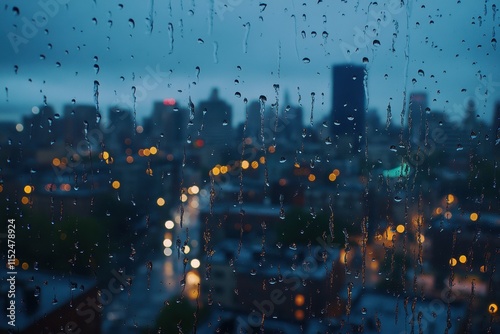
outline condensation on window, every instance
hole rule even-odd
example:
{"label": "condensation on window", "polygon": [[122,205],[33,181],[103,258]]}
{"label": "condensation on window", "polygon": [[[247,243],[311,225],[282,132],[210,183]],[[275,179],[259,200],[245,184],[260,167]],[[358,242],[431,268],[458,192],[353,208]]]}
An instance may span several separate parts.
{"label": "condensation on window", "polygon": [[1,332],[32,333],[500,333],[499,249],[500,217],[500,72],[497,47],[499,24],[498,3],[490,0],[447,3],[394,0],[371,2],[353,1],[153,0],[138,2],[48,0],[26,3],[3,0],[1,4],[0,107],[0,168],[1,256],[6,266],[1,275]]}

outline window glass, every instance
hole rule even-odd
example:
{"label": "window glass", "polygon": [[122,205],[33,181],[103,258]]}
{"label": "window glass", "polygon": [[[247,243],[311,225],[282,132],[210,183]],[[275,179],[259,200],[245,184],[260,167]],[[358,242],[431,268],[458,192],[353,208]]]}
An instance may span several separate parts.
{"label": "window glass", "polygon": [[478,333],[500,332],[499,250],[500,216],[500,73],[496,34],[499,29],[498,2],[489,0],[449,2],[388,0],[375,2],[349,1],[158,0],[142,1],[0,0],[0,167],[1,257],[6,266],[1,275],[1,331],[16,333]]}

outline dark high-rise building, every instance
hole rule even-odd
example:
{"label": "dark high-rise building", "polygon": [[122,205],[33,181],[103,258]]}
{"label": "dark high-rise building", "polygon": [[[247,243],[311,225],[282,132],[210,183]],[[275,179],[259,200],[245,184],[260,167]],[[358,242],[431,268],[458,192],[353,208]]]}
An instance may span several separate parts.
{"label": "dark high-rise building", "polygon": [[410,96],[409,106],[408,121],[408,126],[411,127],[411,141],[416,144],[423,144],[424,140],[425,140],[426,126],[425,124],[427,104],[427,97],[426,93],[412,93]]}
{"label": "dark high-rise building", "polygon": [[231,106],[219,98],[217,89],[213,89],[209,99],[201,102],[198,107],[196,113],[197,121],[203,124],[198,127],[201,129],[200,134],[200,138],[204,140],[205,145],[212,147],[221,147],[233,145],[232,110]]}
{"label": "dark high-rise building", "polygon": [[108,126],[104,128],[103,132],[105,132],[105,135],[112,141],[107,143],[107,146],[111,146],[117,149],[119,149],[125,146],[127,139],[132,139],[134,135],[135,130],[134,126],[134,122],[131,111],[129,110],[116,107],[111,107],[109,110],[109,122]]}
{"label": "dark high-rise building", "polygon": [[153,108],[153,112],[150,118],[145,123],[145,132],[149,136],[157,139],[162,138],[161,143],[170,149],[177,147],[182,143],[186,143],[186,130],[188,119],[188,111],[185,109],[178,108],[171,99],[167,99],[164,101],[155,102]]}
{"label": "dark high-rise building", "polygon": [[351,145],[355,151],[361,146],[359,137],[364,135],[366,114],[365,105],[366,107],[364,82],[365,70],[364,66],[360,66],[347,64],[337,65],[333,67],[333,107],[331,115],[332,120],[331,125],[332,136],[340,145],[347,144]]}
{"label": "dark high-rise building", "polygon": [[84,143],[89,142],[93,145],[99,145],[102,139],[99,133],[94,133],[94,131],[98,129],[99,125],[96,120],[96,107],[93,105],[64,105],[63,132],[63,138],[66,143],[72,145],[80,145],[84,146]]}

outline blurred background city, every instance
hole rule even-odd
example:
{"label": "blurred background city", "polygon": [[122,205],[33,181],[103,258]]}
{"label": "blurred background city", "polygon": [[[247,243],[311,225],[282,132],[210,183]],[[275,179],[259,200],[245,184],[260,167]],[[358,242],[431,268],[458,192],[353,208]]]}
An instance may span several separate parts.
{"label": "blurred background city", "polygon": [[[7,268],[7,219],[16,219],[17,320],[15,329],[2,322],[0,329],[17,333],[292,333],[492,333],[500,331],[499,303],[500,194],[497,183],[500,178],[500,77],[495,32],[498,28],[497,5],[491,2],[447,5],[393,1],[366,4],[233,1],[217,0],[201,4],[194,1],[150,1],[140,6],[130,1],[110,4],[53,0],[31,4],[3,1],[1,78],[4,94],[0,103],[0,149],[1,253]],[[7,309],[7,284],[2,284],[0,304]],[[468,26],[448,36],[445,32],[459,24]]]}

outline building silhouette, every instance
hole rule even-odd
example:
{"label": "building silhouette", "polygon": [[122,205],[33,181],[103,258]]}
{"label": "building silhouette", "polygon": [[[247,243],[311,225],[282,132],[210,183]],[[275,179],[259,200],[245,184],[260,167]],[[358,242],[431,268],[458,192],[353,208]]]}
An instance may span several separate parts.
{"label": "building silhouette", "polygon": [[335,138],[340,146],[349,145],[354,151],[358,150],[361,145],[359,137],[364,135],[365,129],[365,104],[366,106],[365,96],[364,79],[365,71],[365,67],[349,64],[342,64],[333,67],[333,106],[331,114],[332,125],[331,127],[332,139]]}

